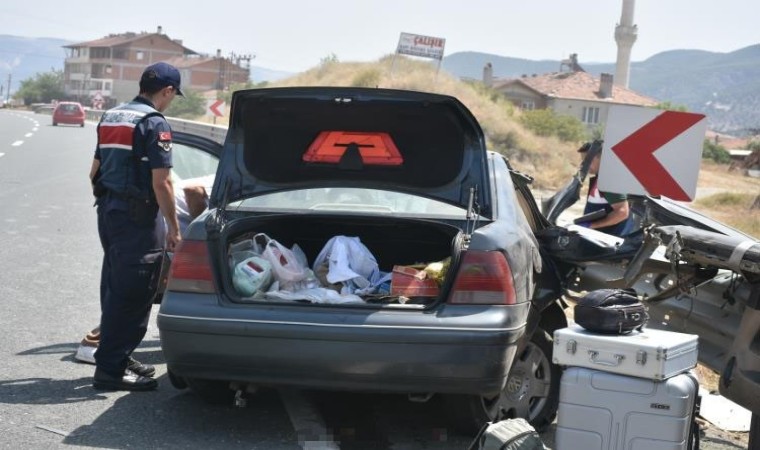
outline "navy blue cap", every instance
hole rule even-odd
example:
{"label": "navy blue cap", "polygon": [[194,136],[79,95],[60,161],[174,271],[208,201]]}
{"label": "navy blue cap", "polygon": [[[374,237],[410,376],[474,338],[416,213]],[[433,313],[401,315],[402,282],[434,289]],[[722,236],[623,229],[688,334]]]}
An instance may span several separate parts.
{"label": "navy blue cap", "polygon": [[178,69],[167,63],[163,62],[159,62],[146,67],[141,77],[140,84],[153,87],[161,87],[172,86],[176,90],[177,95],[184,96],[180,89],[181,78]]}

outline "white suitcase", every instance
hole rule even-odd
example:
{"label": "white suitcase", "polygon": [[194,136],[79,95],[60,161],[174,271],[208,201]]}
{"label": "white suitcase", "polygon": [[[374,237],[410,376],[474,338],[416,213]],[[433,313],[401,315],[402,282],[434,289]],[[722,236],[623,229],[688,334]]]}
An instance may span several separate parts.
{"label": "white suitcase", "polygon": [[663,381],[658,381],[609,373],[585,368],[569,367],[562,375],[560,387],[560,398],[555,439],[556,450],[686,450],[698,435],[694,417],[698,410],[698,382],[692,373],[686,372]]}
{"label": "white suitcase", "polygon": [[555,364],[591,368],[608,372],[657,380],[662,380],[696,367],[698,351],[697,335],[645,328],[643,332],[635,331],[625,335],[610,335],[594,333],[586,330],[576,323],[568,327],[556,330],[554,334],[553,360]]}

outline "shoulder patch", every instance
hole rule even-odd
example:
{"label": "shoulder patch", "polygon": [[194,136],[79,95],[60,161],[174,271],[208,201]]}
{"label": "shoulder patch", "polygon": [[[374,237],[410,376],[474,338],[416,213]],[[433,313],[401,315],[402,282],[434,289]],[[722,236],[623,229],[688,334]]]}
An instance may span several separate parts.
{"label": "shoulder patch", "polygon": [[158,140],[161,141],[171,141],[172,139],[171,132],[169,131],[162,131],[158,133]]}

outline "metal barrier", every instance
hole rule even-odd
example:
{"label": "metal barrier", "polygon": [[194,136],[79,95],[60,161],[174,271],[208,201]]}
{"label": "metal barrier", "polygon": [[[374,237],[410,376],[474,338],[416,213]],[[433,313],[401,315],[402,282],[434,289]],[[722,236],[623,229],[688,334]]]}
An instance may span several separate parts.
{"label": "metal barrier", "polygon": [[[191,121],[177,118],[167,117],[167,120],[174,131],[183,132],[207,138],[219,143],[223,145],[227,132],[227,127],[199,122]],[[99,121],[104,111],[85,108],[86,120],[97,122]],[[52,115],[53,110],[53,106],[42,106],[35,108],[35,113],[40,114]]]}

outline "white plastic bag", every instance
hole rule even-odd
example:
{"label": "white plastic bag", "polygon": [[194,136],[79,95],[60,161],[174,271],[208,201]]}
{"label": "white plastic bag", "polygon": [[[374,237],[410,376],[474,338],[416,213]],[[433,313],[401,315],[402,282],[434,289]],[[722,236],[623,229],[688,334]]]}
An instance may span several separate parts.
{"label": "white plastic bag", "polygon": [[381,283],[386,274],[380,272],[376,259],[367,247],[363,245],[358,237],[351,237],[339,235],[330,239],[316,258],[313,267],[315,272],[326,262],[328,266],[326,279],[330,284],[343,283],[341,293],[363,295],[372,292],[377,285]]}
{"label": "white plastic bag", "polygon": [[262,233],[254,236],[253,240],[254,246],[254,251],[261,250],[261,257],[267,260],[271,265],[275,278],[282,283],[303,281],[309,274],[306,257],[296,244],[293,249],[289,249],[277,241]]}
{"label": "white plastic bag", "polygon": [[235,270],[233,276],[233,284],[239,294],[245,297],[249,297],[261,291],[265,291],[272,282],[272,266],[268,261],[258,256],[253,256],[242,261],[235,266]]}

